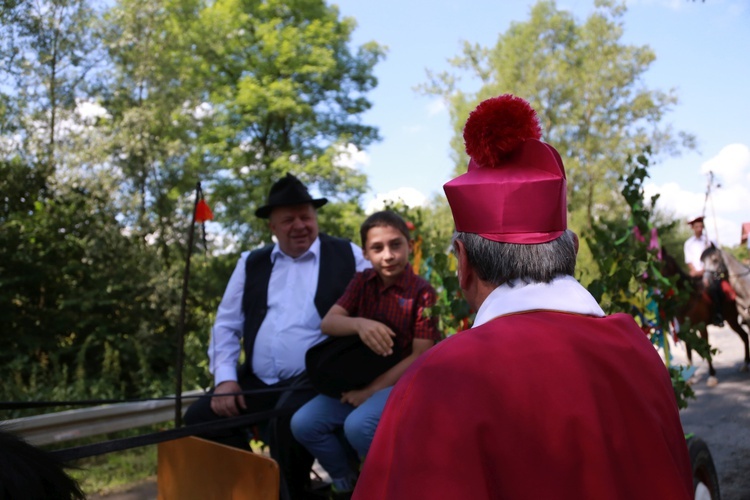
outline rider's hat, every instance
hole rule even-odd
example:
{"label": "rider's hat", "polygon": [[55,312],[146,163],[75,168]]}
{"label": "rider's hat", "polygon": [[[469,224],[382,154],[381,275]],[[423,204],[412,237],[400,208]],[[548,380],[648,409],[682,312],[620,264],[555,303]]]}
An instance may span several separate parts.
{"label": "rider's hat", "polygon": [[703,216],[698,216],[688,220],[686,224],[691,225],[697,222],[703,222],[705,217]]}

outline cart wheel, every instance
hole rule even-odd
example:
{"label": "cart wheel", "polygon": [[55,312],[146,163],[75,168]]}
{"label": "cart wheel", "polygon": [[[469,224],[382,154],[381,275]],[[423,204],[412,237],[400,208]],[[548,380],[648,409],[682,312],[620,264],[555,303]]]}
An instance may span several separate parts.
{"label": "cart wheel", "polygon": [[695,498],[695,500],[720,500],[720,494],[718,477],[714,463],[708,447],[704,441],[695,437],[690,437],[687,442],[692,468]]}

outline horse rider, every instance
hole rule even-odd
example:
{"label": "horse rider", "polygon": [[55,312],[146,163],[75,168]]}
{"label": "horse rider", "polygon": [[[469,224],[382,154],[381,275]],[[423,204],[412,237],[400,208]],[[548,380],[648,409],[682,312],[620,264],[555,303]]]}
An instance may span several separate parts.
{"label": "horse rider", "polygon": [[684,250],[685,262],[688,268],[690,277],[693,278],[693,285],[700,289],[701,283],[704,285],[713,305],[711,323],[716,326],[724,326],[724,321],[722,311],[724,296],[721,286],[721,279],[714,276],[704,276],[704,267],[701,256],[704,251],[712,246],[718,248],[715,242],[711,240],[704,231],[704,216],[699,216],[689,220],[688,222],[694,234],[684,244]]}

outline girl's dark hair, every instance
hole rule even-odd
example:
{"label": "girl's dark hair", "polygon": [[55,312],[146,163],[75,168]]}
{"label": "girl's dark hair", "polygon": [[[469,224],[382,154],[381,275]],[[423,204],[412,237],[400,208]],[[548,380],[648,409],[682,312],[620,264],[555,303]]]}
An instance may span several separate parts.
{"label": "girl's dark hair", "polygon": [[368,231],[374,227],[392,227],[398,230],[406,237],[407,241],[411,240],[409,230],[403,218],[393,211],[386,210],[371,214],[362,224],[360,228],[360,233],[363,250],[366,246]]}

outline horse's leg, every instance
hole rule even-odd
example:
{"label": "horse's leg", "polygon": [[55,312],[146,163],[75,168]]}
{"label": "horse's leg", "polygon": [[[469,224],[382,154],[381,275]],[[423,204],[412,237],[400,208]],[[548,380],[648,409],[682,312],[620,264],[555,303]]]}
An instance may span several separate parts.
{"label": "horse's leg", "polygon": [[[715,387],[718,383],[718,379],[716,376],[716,372],[711,359],[710,355],[707,361],[709,368],[709,376],[706,383],[708,387]],[[709,343],[708,338],[708,334],[706,326],[703,326],[700,331],[700,336],[705,340],[707,344]]]}
{"label": "horse's leg", "polygon": [[[693,365],[692,354],[693,351],[686,341],[685,343],[686,353],[688,362],[688,366],[692,367]],[[697,378],[695,373],[693,373],[693,374],[690,378],[686,380],[687,385],[691,385],[697,381]]]}

